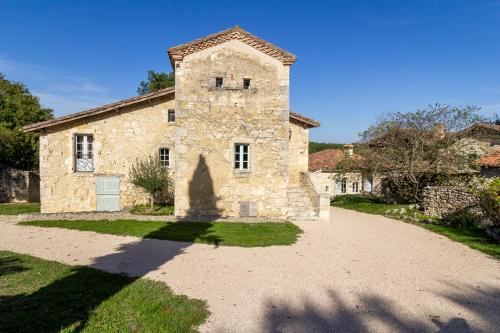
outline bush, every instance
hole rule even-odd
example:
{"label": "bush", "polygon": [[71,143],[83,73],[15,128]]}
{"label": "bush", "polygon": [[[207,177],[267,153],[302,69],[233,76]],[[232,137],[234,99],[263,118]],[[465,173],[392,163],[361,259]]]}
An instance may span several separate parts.
{"label": "bush", "polygon": [[148,158],[143,159],[139,159],[131,166],[129,178],[131,183],[138,187],[142,188],[150,197],[150,205],[152,211],[154,207],[155,196],[157,197],[164,192],[171,192],[170,188],[172,183],[168,172],[168,168],[162,165],[158,157],[149,156]]}

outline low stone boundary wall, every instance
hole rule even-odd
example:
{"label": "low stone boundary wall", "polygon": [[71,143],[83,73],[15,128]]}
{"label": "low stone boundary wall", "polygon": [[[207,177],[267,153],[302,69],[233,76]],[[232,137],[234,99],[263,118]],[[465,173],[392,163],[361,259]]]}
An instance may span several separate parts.
{"label": "low stone boundary wall", "polygon": [[442,218],[461,212],[468,212],[474,215],[480,216],[482,213],[480,206],[480,200],[479,196],[468,192],[466,188],[462,187],[438,186],[429,186],[423,189],[423,197],[422,206],[426,215],[435,217]]}
{"label": "low stone boundary wall", "polygon": [[0,202],[40,202],[40,181],[39,174],[34,171],[21,170],[5,166],[0,166]]}
{"label": "low stone boundary wall", "polygon": [[310,173],[306,172],[300,173],[300,184],[305,190],[309,197],[317,215],[320,221],[328,222],[330,218],[330,195],[323,193],[318,193],[310,177]]}

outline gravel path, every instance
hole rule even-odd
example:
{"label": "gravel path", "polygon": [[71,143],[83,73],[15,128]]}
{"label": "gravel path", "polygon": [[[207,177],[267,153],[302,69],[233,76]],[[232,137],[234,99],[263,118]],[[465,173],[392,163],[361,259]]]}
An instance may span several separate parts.
{"label": "gravel path", "polygon": [[217,247],[206,245],[116,236],[60,229],[17,226],[14,218],[0,217],[0,248],[66,263],[89,265],[113,272],[122,272],[164,281],[177,293],[207,300],[212,314],[201,330],[205,332],[476,332],[498,332],[500,327],[500,261],[416,226],[385,218],[332,207],[332,221],[328,223],[298,222],[304,233],[294,246],[277,246],[262,248]]}

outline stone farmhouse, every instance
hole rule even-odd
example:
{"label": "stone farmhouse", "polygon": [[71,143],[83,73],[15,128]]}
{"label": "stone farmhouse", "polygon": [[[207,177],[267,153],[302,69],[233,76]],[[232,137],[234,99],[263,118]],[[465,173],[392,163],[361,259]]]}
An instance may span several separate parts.
{"label": "stone farmhouse", "polygon": [[38,133],[40,137],[40,185],[42,213],[98,211],[118,211],[147,201],[146,195],[128,181],[129,168],[139,158],[156,155],[173,174],[175,215],[179,217],[196,216],[251,216],[275,218],[303,218],[316,219],[328,213],[328,197],[317,193],[308,177],[308,129],[320,126],[317,121],[289,111],[289,86],[290,68],[296,59],[294,55],[267,42],[236,26],[227,30],[169,49],[168,54],[175,73],[175,86],[93,109],[26,126],[24,131]]}

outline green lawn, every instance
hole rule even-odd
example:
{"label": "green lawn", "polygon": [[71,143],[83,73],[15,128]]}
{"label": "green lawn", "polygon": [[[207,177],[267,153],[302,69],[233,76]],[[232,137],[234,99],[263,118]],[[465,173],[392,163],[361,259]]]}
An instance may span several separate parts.
{"label": "green lawn", "polygon": [[331,206],[349,209],[371,214],[384,215],[386,211],[390,209],[401,208],[406,208],[410,205],[404,204],[388,204],[381,201],[381,199],[375,196],[349,195],[338,195],[333,198],[331,202]]}
{"label": "green lawn", "polygon": [[36,213],[40,212],[40,203],[3,203],[5,204],[0,204],[0,215],[14,215],[26,213]]}
{"label": "green lawn", "polygon": [[205,302],[173,294],[165,284],[148,280],[130,278],[123,275],[109,273],[86,267],[66,265],[29,256],[0,250],[0,332],[168,332],[196,332],[198,326],[204,322],[208,315],[208,311]]}
{"label": "green lawn", "polygon": [[226,222],[176,222],[121,220],[110,221],[106,220],[80,220],[74,221],[58,220],[56,221],[31,221],[23,222],[19,224],[46,227],[54,227],[90,231],[118,235],[129,235],[144,238],[150,238],[230,246],[255,247],[278,245],[290,245],[295,243],[302,231],[299,227],[291,223],[248,223]]}
{"label": "green lawn", "polygon": [[[453,240],[467,245],[472,248],[496,257],[500,259],[500,244],[496,243],[484,230],[476,226],[453,226],[438,224],[416,223],[426,229],[443,235]],[[348,195],[336,196],[332,201],[331,205],[335,207],[339,207],[372,214],[383,215],[388,210],[399,208],[406,208],[410,205],[394,204],[386,204],[376,197],[372,196]],[[417,216],[423,217],[423,214],[417,212]],[[439,224],[439,219],[435,221]]]}
{"label": "green lawn", "polygon": [[500,259],[500,244],[493,241],[490,237],[483,229],[473,226],[456,227],[443,225],[429,224],[421,224],[426,229],[441,234],[453,240],[467,245],[472,248],[496,257]]}
{"label": "green lawn", "polygon": [[140,204],[142,205],[137,205],[133,207],[130,211],[130,213],[138,215],[151,215],[155,216],[172,215],[174,214],[174,207],[173,205],[165,204],[155,204],[152,211],[150,209],[150,205],[146,204]]}

